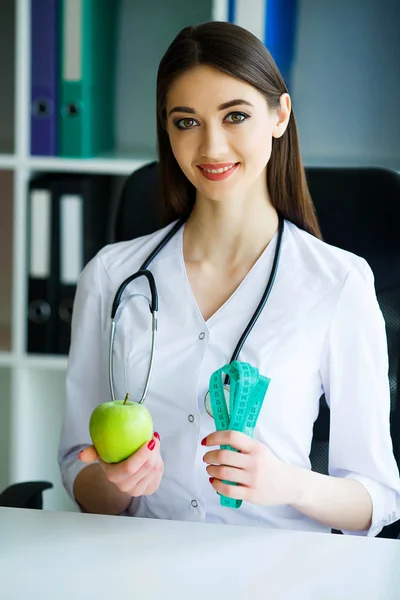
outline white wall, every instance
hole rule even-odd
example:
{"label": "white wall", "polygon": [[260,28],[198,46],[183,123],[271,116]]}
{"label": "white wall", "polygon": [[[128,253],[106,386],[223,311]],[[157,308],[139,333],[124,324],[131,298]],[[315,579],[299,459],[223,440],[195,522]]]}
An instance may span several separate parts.
{"label": "white wall", "polygon": [[6,368],[0,368],[0,493],[8,486],[10,477],[9,457],[10,445],[10,423],[11,393],[11,388],[10,371]]}
{"label": "white wall", "polygon": [[299,0],[296,58],[292,90],[295,114],[298,124],[303,157],[306,163],[363,164],[382,164],[400,170],[400,2],[396,0]]}

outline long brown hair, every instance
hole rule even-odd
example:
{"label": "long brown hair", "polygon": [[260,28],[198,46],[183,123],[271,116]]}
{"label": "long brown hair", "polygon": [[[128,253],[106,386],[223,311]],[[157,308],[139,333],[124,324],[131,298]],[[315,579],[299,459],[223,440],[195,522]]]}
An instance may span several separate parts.
{"label": "long brown hair", "polygon": [[[175,38],[164,55],[160,63],[157,76],[157,135],[159,162],[161,207],[165,224],[180,218],[186,218],[191,212],[195,199],[196,190],[181,170],[173,154],[166,128],[166,107],[168,91],[175,78],[199,65],[207,65],[250,84],[260,92],[266,99],[271,110],[280,107],[280,96],[288,91],[281,75],[272,57],[262,42],[254,35],[242,27],[226,22],[209,22],[198,25],[185,27]],[[279,138],[273,138],[271,155],[267,168],[267,183],[271,201],[275,209],[297,226],[322,240],[322,237],[309,191],[300,152],[297,128],[294,114],[292,109],[286,132]]]}

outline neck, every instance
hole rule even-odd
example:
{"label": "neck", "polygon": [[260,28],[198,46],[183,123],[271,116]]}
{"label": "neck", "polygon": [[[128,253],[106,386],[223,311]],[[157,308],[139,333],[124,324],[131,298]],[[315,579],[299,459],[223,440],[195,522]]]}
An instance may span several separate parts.
{"label": "neck", "polygon": [[268,200],[264,198],[257,203],[255,201],[252,206],[247,205],[233,206],[226,202],[201,202],[196,204],[185,226],[183,243],[185,260],[191,262],[209,264],[218,269],[235,269],[242,266],[251,267],[257,260],[271,241],[277,231],[279,222],[277,212]]}

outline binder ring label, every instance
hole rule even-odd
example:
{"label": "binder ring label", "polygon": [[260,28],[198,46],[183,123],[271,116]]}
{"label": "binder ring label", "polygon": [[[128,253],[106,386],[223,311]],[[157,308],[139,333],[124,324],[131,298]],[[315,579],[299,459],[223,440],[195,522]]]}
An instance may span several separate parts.
{"label": "binder ring label", "polygon": [[46,302],[41,300],[33,300],[29,305],[29,310],[28,312],[29,320],[35,323],[43,323],[49,320],[51,313],[51,309],[50,305]]}

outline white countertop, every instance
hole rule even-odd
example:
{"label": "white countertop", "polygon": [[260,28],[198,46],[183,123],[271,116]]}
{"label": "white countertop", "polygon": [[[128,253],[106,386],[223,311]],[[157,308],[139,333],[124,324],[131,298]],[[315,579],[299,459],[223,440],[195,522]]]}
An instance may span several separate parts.
{"label": "white countertop", "polygon": [[329,534],[134,518],[8,508],[0,508],[0,600],[117,600],[121,599],[150,600],[166,599],[177,600],[237,600],[398,600],[400,596],[400,541]]}

